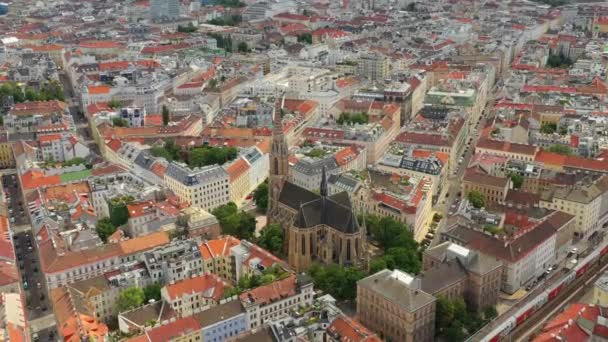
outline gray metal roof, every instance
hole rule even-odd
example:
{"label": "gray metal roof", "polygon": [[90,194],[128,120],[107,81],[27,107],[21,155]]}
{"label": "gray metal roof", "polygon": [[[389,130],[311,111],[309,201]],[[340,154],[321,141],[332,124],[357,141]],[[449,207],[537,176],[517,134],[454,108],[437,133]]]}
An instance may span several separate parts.
{"label": "gray metal roof", "polygon": [[293,170],[297,171],[306,175],[310,175],[321,174],[324,166],[328,172],[329,171],[334,170],[340,168],[336,161],[333,157],[317,160],[312,160],[305,158],[300,160],[294,165]]}
{"label": "gray metal roof", "polygon": [[220,165],[213,165],[195,169],[193,170],[188,168],[187,166],[172,162],[167,168],[165,175],[175,179],[186,186],[192,186],[212,182],[214,181],[228,179],[228,174]]}

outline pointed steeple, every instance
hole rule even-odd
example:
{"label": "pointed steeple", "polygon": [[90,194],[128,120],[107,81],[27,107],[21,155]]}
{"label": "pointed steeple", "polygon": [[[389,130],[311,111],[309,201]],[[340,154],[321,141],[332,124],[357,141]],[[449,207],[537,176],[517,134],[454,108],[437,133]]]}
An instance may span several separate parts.
{"label": "pointed steeple", "polygon": [[320,195],[323,197],[327,197],[328,195],[328,189],[326,173],[326,168],[327,167],[323,166],[322,171],[322,175],[320,187]]}
{"label": "pointed steeple", "polygon": [[366,215],[365,213],[364,213],[362,216],[362,224],[360,228],[360,245],[362,261],[364,269],[369,272],[369,259],[367,239]]}
{"label": "pointed steeple", "polygon": [[268,214],[269,212],[268,222],[271,222],[273,212],[277,209],[281,190],[288,176],[289,168],[289,151],[285,135],[284,134],[280,112],[283,102],[283,98],[275,99],[275,104],[273,112],[273,128],[271,140],[271,146],[269,160],[269,201]]}

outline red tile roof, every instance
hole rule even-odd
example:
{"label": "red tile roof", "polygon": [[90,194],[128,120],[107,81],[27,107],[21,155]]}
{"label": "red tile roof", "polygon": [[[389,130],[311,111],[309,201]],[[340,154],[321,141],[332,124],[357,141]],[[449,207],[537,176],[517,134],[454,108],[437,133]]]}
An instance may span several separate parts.
{"label": "red tile roof", "polygon": [[189,336],[192,334],[200,334],[202,327],[198,320],[192,317],[183,317],[185,318],[180,318],[175,321],[152,329],[147,331],[146,334],[148,336],[149,342],[164,342],[171,341],[175,339],[178,339],[183,336]]}
{"label": "red tile roof", "polygon": [[24,116],[36,114],[54,114],[61,113],[65,112],[67,108],[67,104],[61,101],[55,100],[49,101],[35,101],[15,104],[15,106],[10,110],[10,114],[18,116]]}
{"label": "red tile roof", "polygon": [[306,16],[302,15],[295,14],[291,13],[283,12],[284,13],[280,13],[274,16],[275,19],[285,19],[290,20],[305,21],[309,21],[310,18]]}
{"label": "red tile roof", "polygon": [[201,256],[205,260],[213,259],[214,258],[228,256],[231,248],[239,244],[240,240],[231,236],[226,236],[218,239],[210,240],[200,245]]}
{"label": "red tile roof", "polygon": [[217,302],[221,299],[224,291],[224,284],[221,278],[214,274],[206,274],[204,275],[198,276],[182,280],[172,284],[166,285],[165,287],[170,300],[177,300],[182,298],[185,294],[192,295],[196,293],[200,294],[202,297],[212,299]]}
{"label": "red tile roof", "polygon": [[275,301],[278,300],[293,296],[296,294],[296,275],[292,275],[284,279],[243,292],[239,297],[242,302],[255,303],[263,306]]}
{"label": "red tile roof", "polygon": [[332,336],[336,337],[338,342],[381,342],[382,340],[359,322],[346,316],[339,316],[333,321],[327,329],[327,332]]}
{"label": "red tile roof", "polygon": [[121,140],[117,139],[112,139],[106,143],[106,146],[115,152],[117,152],[120,148],[122,145],[122,144]]}
{"label": "red tile roof", "polygon": [[592,340],[595,335],[595,339],[604,340],[608,335],[608,328],[605,323],[608,318],[608,308],[589,304],[575,303],[568,306],[564,311],[559,314],[544,326],[541,332],[532,342],[547,342],[570,341],[583,342]]}
{"label": "red tile roof", "polygon": [[191,44],[185,43],[179,43],[177,44],[160,45],[152,46],[148,46],[143,48],[141,52],[143,54],[151,54],[162,53],[180,50],[189,48]]}
{"label": "red tile roof", "polygon": [[97,49],[115,49],[124,47],[120,44],[120,43],[112,41],[97,41],[91,40],[89,41],[85,41],[81,42],[78,46],[82,48]]}
{"label": "red tile roof", "polygon": [[482,139],[478,141],[477,148],[507,152],[512,153],[529,155],[534,156],[536,153],[536,147],[531,145],[512,143],[507,141],[503,141],[488,139]]}
{"label": "red tile roof", "polygon": [[83,313],[78,312],[66,287],[60,287],[51,290],[49,296],[58,325],[59,333],[64,341],[69,342],[81,342],[83,336],[88,336],[94,340],[105,340],[109,331],[107,326],[94,318]]}
{"label": "red tile roof", "polygon": [[145,201],[141,202],[133,203],[127,205],[127,209],[129,217],[130,218],[137,218],[142,216],[147,215],[154,211],[153,209],[154,207],[154,202],[152,201]]}
{"label": "red tile roof", "polygon": [[30,190],[43,187],[60,184],[61,180],[59,175],[47,176],[41,171],[33,170],[29,170],[21,176],[21,182],[24,190]]}
{"label": "red tile roof", "polygon": [[109,94],[111,89],[111,87],[105,85],[101,85],[97,86],[89,85],[87,88],[89,94],[96,94],[94,95],[103,94]]}
{"label": "red tile roof", "polygon": [[339,166],[343,166],[347,164],[351,161],[355,159],[358,155],[359,154],[356,147],[352,146],[349,146],[342,149],[335,154],[334,157],[336,161]]}
{"label": "red tile roof", "polygon": [[238,158],[238,159],[226,168],[226,172],[228,173],[230,178],[230,182],[233,182],[248,171],[250,167],[247,161],[242,158]]}
{"label": "red tile roof", "polygon": [[163,163],[155,162],[151,168],[151,172],[155,174],[157,176],[162,179],[163,178],[167,168],[167,165],[161,164]]}
{"label": "red tile roof", "polygon": [[67,250],[58,244],[53,245],[53,239],[49,239],[41,243],[39,248],[42,270],[46,273],[54,273],[104,260],[122,255],[130,255],[164,245],[168,244],[170,240],[165,232],[158,232],[120,242],[117,244],[108,244],[103,246],[77,251],[76,252]]}

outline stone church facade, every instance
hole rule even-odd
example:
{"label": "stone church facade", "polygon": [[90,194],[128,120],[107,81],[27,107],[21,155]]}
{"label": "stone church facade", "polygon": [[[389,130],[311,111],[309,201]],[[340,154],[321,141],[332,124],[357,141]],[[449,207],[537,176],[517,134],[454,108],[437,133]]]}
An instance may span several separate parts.
{"label": "stone church facade", "polygon": [[318,194],[291,183],[288,178],[289,169],[288,158],[288,148],[279,115],[275,115],[270,154],[269,198],[268,223],[278,223],[283,227],[285,236],[284,248],[287,255],[290,266],[298,272],[305,271],[315,262],[326,264],[335,263],[345,266],[362,266],[366,259],[367,250],[366,233],[365,225],[359,226],[347,192],[339,193],[329,196],[327,186],[327,178],[324,170]]}

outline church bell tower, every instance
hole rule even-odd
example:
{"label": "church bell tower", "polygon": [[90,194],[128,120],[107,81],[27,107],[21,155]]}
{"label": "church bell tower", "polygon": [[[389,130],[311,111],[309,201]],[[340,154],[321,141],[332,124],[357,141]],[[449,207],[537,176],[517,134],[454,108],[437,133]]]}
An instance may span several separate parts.
{"label": "church bell tower", "polygon": [[283,186],[288,177],[289,167],[288,156],[289,158],[288,147],[283,130],[281,112],[283,105],[284,97],[276,99],[273,117],[273,128],[270,154],[269,158],[270,164],[269,171],[269,196],[267,217],[270,224],[271,218],[276,211],[278,206],[279,197]]}

